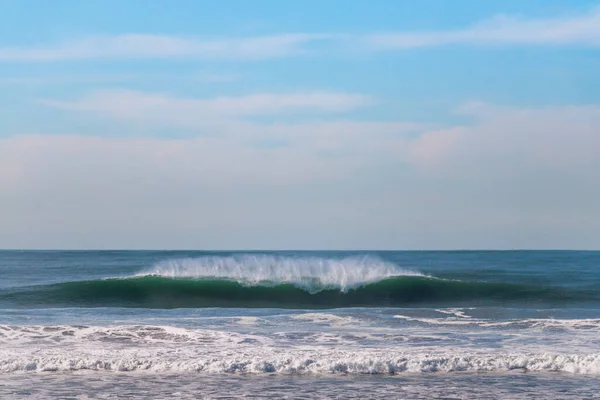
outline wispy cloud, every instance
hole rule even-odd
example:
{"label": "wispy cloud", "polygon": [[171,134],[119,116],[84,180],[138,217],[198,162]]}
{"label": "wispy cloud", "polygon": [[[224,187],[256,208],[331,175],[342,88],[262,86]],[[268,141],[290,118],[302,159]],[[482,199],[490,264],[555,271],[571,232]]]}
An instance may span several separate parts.
{"label": "wispy cloud", "polygon": [[600,45],[600,6],[584,14],[542,19],[530,19],[519,17],[501,15],[477,23],[465,29],[427,32],[396,32],[370,35],[365,38],[367,44],[374,49],[379,50],[407,49],[432,46],[453,45],[565,45],[569,44]]}
{"label": "wispy cloud", "polygon": [[137,33],[108,36],[89,36],[56,44],[34,47],[0,47],[0,62],[44,62],[95,59],[147,59],[182,58],[244,60],[259,60],[304,54],[312,50],[317,51],[316,44],[324,44],[327,50],[346,48],[349,43],[355,48],[373,50],[399,50],[433,46],[454,45],[571,45],[575,44],[600,46],[600,6],[584,13],[548,18],[526,18],[518,16],[500,15],[476,23],[463,29],[419,32],[399,32],[354,34],[334,33],[311,34],[307,33],[284,33],[266,36],[232,38],[183,36]]}
{"label": "wispy cloud", "polygon": [[50,61],[96,59],[151,59],[184,57],[189,58],[216,59],[256,59],[275,58],[300,53],[307,51],[306,45],[312,41],[327,39],[328,35],[319,35],[300,33],[241,38],[207,38],[161,35],[147,34],[128,34],[112,36],[97,36],[83,38],[49,46],[29,48],[21,47],[6,47],[0,48],[0,61]]}
{"label": "wispy cloud", "polygon": [[269,115],[294,112],[342,112],[373,103],[371,97],[359,94],[317,91],[293,93],[260,93],[235,97],[220,97],[205,99],[175,97],[164,94],[150,93],[126,90],[113,90],[111,91],[96,91],[74,101],[50,100],[40,100],[46,106],[67,110],[91,112],[122,119],[143,120],[151,123],[158,122],[176,125],[192,125],[227,118],[238,118],[256,115]]}
{"label": "wispy cloud", "polygon": [[224,84],[234,82],[242,78],[240,74],[205,71],[200,71],[193,73],[174,74],[166,73],[142,73],[90,75],[82,74],[56,75],[17,75],[0,77],[0,86],[10,86],[15,85],[22,86],[61,85],[121,83],[126,82],[136,81],[156,83],[157,82],[188,82],[192,84]]}
{"label": "wispy cloud", "polygon": [[55,85],[65,85],[86,83],[90,84],[105,83],[111,83],[124,82],[134,80],[140,76],[132,74],[116,74],[114,75],[57,75],[53,76],[49,75],[37,76],[7,76],[0,78],[0,85],[5,86],[9,86],[13,85],[24,86]]}

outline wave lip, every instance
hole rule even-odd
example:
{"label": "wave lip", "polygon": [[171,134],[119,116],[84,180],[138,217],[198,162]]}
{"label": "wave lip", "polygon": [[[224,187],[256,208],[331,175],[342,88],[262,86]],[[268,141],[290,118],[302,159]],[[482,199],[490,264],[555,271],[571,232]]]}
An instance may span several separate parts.
{"label": "wave lip", "polygon": [[597,303],[600,299],[600,292],[593,290],[530,285],[511,283],[447,280],[424,275],[371,256],[338,258],[308,257],[290,257],[262,254],[247,254],[223,257],[217,256],[165,260],[134,276],[58,283],[0,290],[0,306],[6,304],[19,307],[124,307],[147,308],[198,308],[221,307],[246,308],[312,308],[319,309],[349,307],[400,307],[413,306],[458,307],[487,305],[541,307]]}
{"label": "wave lip", "polygon": [[359,256],[340,258],[306,257],[290,257],[260,254],[258,255],[245,254],[224,257],[218,256],[208,256],[196,258],[172,259],[159,262],[149,269],[135,276],[155,276],[171,278],[214,279],[225,279],[237,282],[246,286],[289,284],[315,294],[321,290],[337,288],[343,292],[389,278],[400,276],[424,276],[419,272],[403,269],[394,264],[372,256]]}

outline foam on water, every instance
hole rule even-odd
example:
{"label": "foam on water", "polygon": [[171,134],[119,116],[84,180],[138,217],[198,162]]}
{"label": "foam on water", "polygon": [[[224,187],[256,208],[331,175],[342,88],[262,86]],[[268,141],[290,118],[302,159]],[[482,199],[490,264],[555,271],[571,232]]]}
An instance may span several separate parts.
{"label": "foam on water", "polygon": [[302,313],[291,317],[292,319],[297,320],[312,322],[313,323],[326,324],[330,326],[342,326],[350,324],[355,324],[359,321],[351,317],[347,316],[340,316],[332,314],[322,313]]}
{"label": "foam on water", "polygon": [[23,326],[19,327],[1,326],[3,336],[0,351],[0,373],[83,371],[122,371],[236,373],[278,373],[295,374],[320,373],[383,374],[410,372],[504,372],[514,370],[599,375],[600,371],[600,353],[561,353],[557,351],[532,352],[516,350],[507,351],[475,350],[439,347],[433,351],[404,348],[368,348],[339,346],[282,346],[266,337],[240,333],[155,326],[123,326],[101,327],[69,326]]}
{"label": "foam on water", "polygon": [[406,372],[504,372],[515,370],[545,372],[566,372],[576,374],[600,374],[600,355],[511,354],[507,355],[435,354],[372,353],[366,352],[359,354],[342,352],[336,353],[304,353],[296,354],[288,352],[282,354],[270,354],[217,358],[172,359],[154,358],[147,354],[116,355],[100,357],[96,354],[77,355],[55,355],[0,360],[0,373],[34,372],[99,371],[127,372],[132,371],[234,373],[284,373],[289,374],[324,373],[377,374],[390,374]]}
{"label": "foam on water", "polygon": [[395,276],[424,276],[414,271],[403,269],[396,265],[372,256],[337,258],[309,257],[290,257],[260,254],[223,256],[207,256],[195,258],[172,259],[159,262],[149,269],[142,272],[137,276],[145,276],[149,275],[173,278],[192,278],[205,279],[209,278],[228,279],[248,285],[254,285],[270,282],[275,284],[288,283],[312,292],[318,291],[324,288],[339,288],[344,291]]}
{"label": "foam on water", "polygon": [[455,317],[439,318],[433,318],[413,317],[400,314],[394,315],[394,318],[414,322],[433,325],[455,325],[474,326],[486,328],[489,327],[505,327],[531,329],[537,328],[542,329],[586,330],[600,331],[600,319],[564,319],[538,318],[520,319],[504,321],[494,321],[486,319],[479,319],[464,315],[464,313],[459,314],[455,314],[450,311],[444,311],[436,310],[441,313],[456,315]]}

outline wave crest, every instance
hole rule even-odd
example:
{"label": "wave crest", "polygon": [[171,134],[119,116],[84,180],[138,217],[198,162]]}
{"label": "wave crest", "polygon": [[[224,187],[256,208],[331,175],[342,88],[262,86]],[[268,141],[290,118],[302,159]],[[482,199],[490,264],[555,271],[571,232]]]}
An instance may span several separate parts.
{"label": "wave crest", "polygon": [[156,276],[172,278],[227,279],[249,286],[263,285],[267,282],[274,284],[291,284],[310,292],[315,293],[325,289],[338,288],[343,292],[396,276],[424,276],[417,272],[400,268],[399,266],[372,256],[360,256],[340,258],[306,257],[289,257],[260,254],[244,254],[224,257],[220,256],[208,256],[196,258],[174,259],[161,261],[148,270],[144,271],[136,276]]}

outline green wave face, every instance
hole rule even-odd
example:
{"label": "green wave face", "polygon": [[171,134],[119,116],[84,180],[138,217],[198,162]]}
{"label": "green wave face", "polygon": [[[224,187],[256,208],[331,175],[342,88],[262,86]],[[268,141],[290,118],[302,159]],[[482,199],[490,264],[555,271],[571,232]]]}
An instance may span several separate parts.
{"label": "green wave face", "polygon": [[71,282],[15,289],[0,293],[0,303],[7,303],[19,307],[114,307],[169,308],[240,307],[281,308],[331,308],[354,307],[474,306],[481,305],[524,306],[554,306],[598,300],[598,291],[568,291],[564,288],[496,283],[454,281],[418,276],[402,276],[389,278],[342,292],[339,288],[322,288],[318,291],[311,291],[288,284],[264,283],[250,286],[232,280],[218,279],[196,279],[168,278],[156,276],[144,276],[121,279],[112,279]]}

